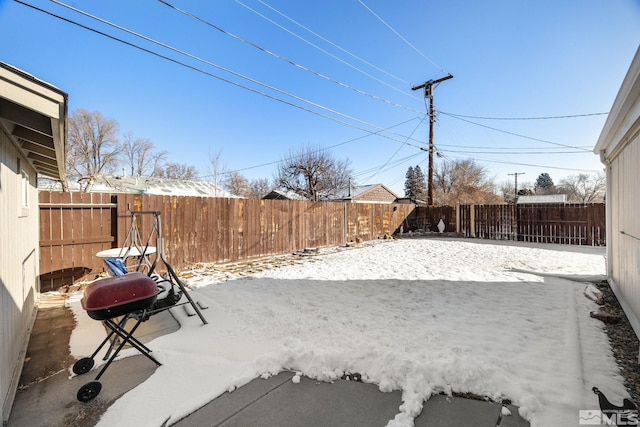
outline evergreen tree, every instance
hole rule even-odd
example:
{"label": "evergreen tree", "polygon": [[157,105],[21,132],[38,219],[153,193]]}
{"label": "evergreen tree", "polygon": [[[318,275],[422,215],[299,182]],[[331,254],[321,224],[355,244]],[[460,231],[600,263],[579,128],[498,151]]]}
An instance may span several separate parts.
{"label": "evergreen tree", "polygon": [[414,199],[421,200],[426,200],[427,193],[426,189],[426,185],[425,176],[418,164],[415,168],[410,166],[407,171],[406,175],[405,188],[405,197],[410,197]]}
{"label": "evergreen tree", "polygon": [[407,169],[405,184],[404,189],[405,193],[405,197],[414,197],[413,190],[413,183],[415,178],[415,174],[414,170],[412,166],[409,166],[408,171]]}
{"label": "evergreen tree", "polygon": [[414,190],[415,198],[421,200],[425,200],[426,202],[427,196],[427,192],[425,176],[421,169],[419,165],[417,165],[414,170],[415,175],[414,184]]}
{"label": "evergreen tree", "polygon": [[541,173],[538,177],[534,186],[534,189],[537,194],[555,194],[555,186],[552,179],[548,173]]}

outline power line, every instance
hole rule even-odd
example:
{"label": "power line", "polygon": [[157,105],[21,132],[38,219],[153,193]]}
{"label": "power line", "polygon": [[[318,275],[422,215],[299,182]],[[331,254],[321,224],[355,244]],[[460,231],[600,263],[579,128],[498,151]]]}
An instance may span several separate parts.
{"label": "power line", "polygon": [[583,151],[591,151],[591,150],[579,148],[579,147],[559,143],[541,139],[527,136],[508,131],[503,130],[471,121],[458,116],[447,114],[449,113],[439,112],[453,118],[459,120],[478,126],[493,130],[499,132],[522,138],[528,139],[562,147],[576,149]]}
{"label": "power line", "polygon": [[[485,146],[472,146],[466,145],[444,144],[441,143],[437,145],[440,147],[445,147],[464,148],[476,150],[479,149],[492,149],[494,150],[499,148],[501,151],[508,150],[539,150],[541,147],[507,147]],[[558,152],[552,150],[558,150],[567,149],[564,147],[546,147],[545,150],[547,150],[547,154],[553,154]],[[579,149],[590,149],[590,146],[580,146]],[[581,152],[587,152],[585,151],[578,151]]]}
{"label": "power line", "polygon": [[441,113],[452,117],[465,118],[477,119],[490,120],[506,120],[504,121],[513,120],[513,121],[538,120],[563,119],[596,116],[609,114],[608,112],[592,113],[580,114],[568,115],[552,116],[530,117],[495,117],[477,116],[463,115],[449,112],[439,111]]}
{"label": "power line", "polygon": [[[238,77],[285,95],[310,105],[343,117],[378,129],[383,129],[378,126],[342,113],[264,83],[191,54],[108,21],[56,0],[50,1],[78,13],[162,47],[226,72]],[[244,89],[308,112],[366,132],[370,131],[353,125],[337,119],[300,106],[220,77],[197,68],[120,39],[44,10],[20,1],[14,0],[19,3],[99,34],[175,63]],[[572,148],[590,152],[591,150],[548,141],[502,130],[463,119],[460,115],[443,112],[442,113],[466,122],[497,131],[528,139],[534,140],[567,148]],[[378,135],[403,144],[413,145],[403,141],[383,135]],[[423,142],[413,138],[408,138],[418,142]],[[397,136],[406,137],[395,133],[391,133]]]}
{"label": "power line", "polygon": [[[404,90],[397,88],[382,80],[360,69],[336,56],[300,36],[284,27],[238,0],[233,0],[237,3],[254,13],[276,26],[313,47],[355,70],[380,83],[403,94],[404,95],[413,97]],[[168,5],[164,0],[157,0],[159,1]],[[297,65],[291,61],[291,65]],[[195,19],[201,20],[196,17]]]}
{"label": "power line", "polygon": [[593,154],[588,152],[582,151],[558,151],[553,153],[546,151],[513,152],[495,151],[477,151],[455,150],[438,150],[441,152],[445,152],[467,154],[485,154],[508,155],[515,155],[513,154],[522,155],[538,155],[561,154]]}
{"label": "power line", "polygon": [[[399,146],[395,152],[392,155],[384,164],[380,166],[378,170],[373,173],[372,175],[365,179],[365,183],[378,174],[395,156],[403,147]],[[407,139],[411,137],[416,131],[423,121],[425,117],[423,117],[419,122],[414,129],[410,134]]]}
{"label": "power line", "polygon": [[389,24],[377,14],[368,6],[361,0],[358,0],[360,4],[364,6],[367,10],[381,22],[390,30],[395,34],[409,46],[420,55],[441,71],[448,74],[442,67],[437,64],[412,44],[403,36]]}
{"label": "power line", "polygon": [[[474,160],[490,163],[494,163],[512,165],[520,166],[533,167],[545,169],[551,169],[581,172],[597,173],[601,171],[598,170],[586,169],[572,168],[568,168],[551,166],[526,163],[515,162],[501,161],[481,158],[479,157],[474,157]],[[458,156],[452,156],[456,159],[460,159]]]}
{"label": "power line", "polygon": [[[294,19],[288,16],[279,10],[262,0],[257,1],[276,13],[307,31],[327,43],[331,45],[350,56],[371,67],[378,71],[403,83],[409,85],[410,83],[395,75],[377,66],[344,48],[310,29]],[[326,53],[326,51],[320,49],[321,52]]]}
{"label": "power line", "polygon": [[[13,0],[18,3],[61,20],[137,49],[173,63],[254,93],[301,110],[371,134],[376,134],[382,137],[407,145],[414,145],[380,133],[386,129],[337,111],[282,90],[226,68],[145,36],[65,4],[56,0],[49,0],[55,3],[88,17],[175,52],[229,73],[233,75],[287,96],[320,109],[379,130],[375,132],[301,106],[255,89],[227,79],[159,53],[116,37],[45,10],[19,0]],[[405,136],[391,132],[389,133],[405,138]]]}
{"label": "power line", "polygon": [[[402,144],[414,146],[415,145],[382,134],[382,132],[388,131],[388,128],[381,128],[377,126],[369,124],[371,126],[380,129],[374,132],[337,119],[303,107],[287,101],[227,79],[159,53],[124,40],[66,18],[29,4],[19,0],[13,0],[18,3],[61,20],[72,24],[100,35],[168,61],[240,88],[290,106],[359,130],[368,134],[361,138],[373,135],[378,135]],[[140,35],[129,30],[123,29],[131,34],[135,34],[140,37],[164,47],[198,60],[204,61],[194,56],[156,41],[147,37]],[[588,170],[548,167],[555,169],[562,169],[575,171],[598,172],[593,170]],[[503,162],[488,160],[484,160],[488,162],[512,164],[519,164],[511,162]],[[542,167],[546,166],[523,164],[527,166]],[[216,67],[216,65],[206,61],[204,62]],[[557,145],[568,147],[570,146],[554,143]],[[58,4],[63,5],[62,3],[51,0]],[[256,84],[264,84],[255,80]],[[551,143],[552,142],[541,140],[543,142]],[[222,67],[221,70],[227,70]],[[233,73],[230,69],[228,72]]]}

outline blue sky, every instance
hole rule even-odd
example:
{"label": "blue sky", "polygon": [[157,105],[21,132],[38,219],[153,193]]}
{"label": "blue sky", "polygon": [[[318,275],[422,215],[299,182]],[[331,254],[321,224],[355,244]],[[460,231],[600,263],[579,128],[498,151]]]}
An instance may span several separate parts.
{"label": "blue sky", "polygon": [[602,170],[598,157],[591,152],[607,116],[602,115],[540,120],[502,120],[459,117],[532,118],[608,113],[640,41],[640,2],[636,0],[443,1],[327,0],[322,2],[270,0],[165,1],[175,8],[156,0],[112,0],[74,1],[66,4],[143,36],[146,40],[63,6],[58,1],[20,0],[165,57],[154,55],[13,1],[0,0],[0,59],[68,92],[70,113],[80,107],[119,121],[121,132],[152,140],[158,149],[169,151],[171,161],[193,165],[206,176],[209,154],[219,153],[225,166],[251,179],[273,177],[277,162],[301,147],[327,147],[335,158],[350,159],[358,184],[383,183],[401,196],[407,167],[418,165],[427,171],[427,153],[418,148],[428,143],[427,107],[421,91],[412,91],[410,87],[451,74],[455,77],[437,86],[434,101],[438,114],[434,130],[437,160],[474,158],[499,183],[514,180],[508,173],[525,173],[518,182],[532,182],[545,171],[558,183],[565,176]]}

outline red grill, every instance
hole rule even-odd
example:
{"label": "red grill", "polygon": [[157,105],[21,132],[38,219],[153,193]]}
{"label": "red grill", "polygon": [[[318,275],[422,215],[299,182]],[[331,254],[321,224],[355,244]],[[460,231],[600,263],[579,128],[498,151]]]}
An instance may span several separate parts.
{"label": "red grill", "polygon": [[134,272],[122,276],[107,278],[96,281],[86,287],[81,302],[88,315],[95,320],[105,320],[120,316],[151,307],[156,300],[159,289],[156,282],[147,276],[139,272]]}

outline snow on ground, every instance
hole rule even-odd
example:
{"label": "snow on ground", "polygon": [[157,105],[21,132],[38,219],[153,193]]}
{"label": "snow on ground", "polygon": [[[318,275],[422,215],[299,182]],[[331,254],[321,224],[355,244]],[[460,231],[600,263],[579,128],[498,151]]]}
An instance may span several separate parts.
{"label": "snow on ground", "polygon": [[[590,388],[597,386],[614,402],[628,396],[601,323],[588,315],[598,306],[583,295],[586,284],[566,278],[605,277],[604,249],[445,239],[406,239],[376,242],[360,248],[322,252],[310,262],[270,270],[227,282],[197,282],[191,296],[209,305],[204,313],[209,323],[204,327],[197,317],[187,317],[182,309],[171,309],[183,327],[177,332],[157,339],[148,344],[162,364],[148,380],[119,399],[102,417],[99,426],[125,425],[157,426],[168,420],[169,425],[223,393],[245,384],[257,377],[273,375],[283,370],[292,370],[320,380],[333,381],[345,372],[360,373],[365,381],[377,384],[381,391],[402,390],[403,402],[390,426],[412,426],[425,400],[434,393],[468,392],[496,399],[511,399],[533,426],[576,425],[580,409],[597,409],[597,401]],[[73,302],[79,325],[72,338],[73,356],[84,357],[88,351],[79,348],[81,329],[94,322]]]}

